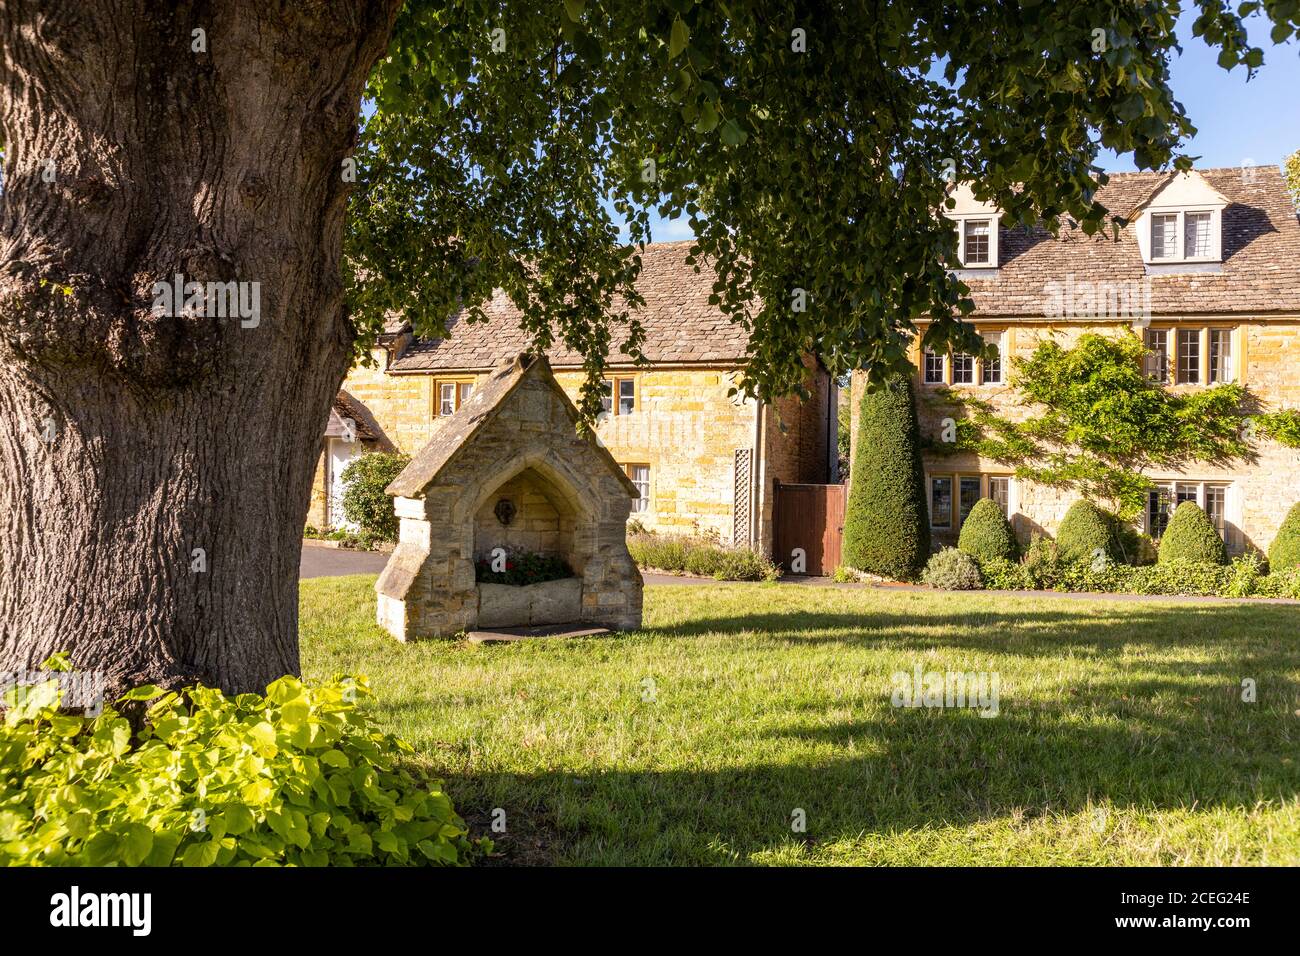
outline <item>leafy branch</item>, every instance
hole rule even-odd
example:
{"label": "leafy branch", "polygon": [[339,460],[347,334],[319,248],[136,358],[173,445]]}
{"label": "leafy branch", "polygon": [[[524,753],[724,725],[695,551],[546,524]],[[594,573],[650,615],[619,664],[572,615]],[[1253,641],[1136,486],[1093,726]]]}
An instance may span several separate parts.
{"label": "leafy branch", "polygon": [[1153,483],[1145,472],[1197,462],[1225,462],[1251,455],[1249,420],[1256,421],[1256,433],[1300,448],[1300,411],[1249,416],[1246,411],[1254,404],[1246,389],[1235,383],[1219,384],[1193,392],[1171,392],[1143,373],[1146,350],[1138,337],[1130,332],[1113,338],[1089,332],[1068,349],[1053,341],[1042,342],[1029,357],[1012,361],[1012,384],[1023,404],[1034,409],[1034,416],[1018,423],[1001,416],[990,403],[944,389],[934,399],[960,412],[948,426],[950,433],[928,438],[929,450],[942,453],[972,452],[1001,463],[1016,466],[1016,475],[1052,487],[1077,489],[1087,499],[1111,502],[1124,521],[1139,516]]}

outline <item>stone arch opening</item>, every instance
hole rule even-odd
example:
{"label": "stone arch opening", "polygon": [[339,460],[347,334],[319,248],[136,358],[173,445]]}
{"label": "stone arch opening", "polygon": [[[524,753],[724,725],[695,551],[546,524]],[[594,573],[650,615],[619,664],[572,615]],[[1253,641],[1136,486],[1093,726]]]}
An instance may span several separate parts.
{"label": "stone arch opening", "polygon": [[495,549],[522,550],[560,557],[566,561],[575,574],[581,574],[586,560],[575,549],[575,533],[586,516],[575,504],[572,493],[567,493],[553,479],[533,465],[528,465],[479,496],[479,504],[473,515],[473,536],[472,553],[475,560],[488,558]]}

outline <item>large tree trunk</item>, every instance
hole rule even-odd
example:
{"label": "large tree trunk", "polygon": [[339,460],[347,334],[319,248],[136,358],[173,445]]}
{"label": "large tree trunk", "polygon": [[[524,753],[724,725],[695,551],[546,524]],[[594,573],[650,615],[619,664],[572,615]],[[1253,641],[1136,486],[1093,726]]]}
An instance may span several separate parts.
{"label": "large tree trunk", "polygon": [[[105,673],[113,688],[144,680],[171,686],[198,679],[235,691],[259,690],[276,677],[297,671],[297,578],[301,536],[323,425],[351,353],[339,264],[347,194],[341,166],[354,144],[361,91],[369,68],[384,49],[400,0],[50,0],[44,3],[3,1],[0,115],[5,151],[0,243],[0,670],[35,666],[54,651],[69,650],[77,668]],[[186,282],[240,282],[246,306],[261,298],[257,317],[214,317],[225,302],[209,301],[190,314],[158,314],[155,285],[179,274]]]}

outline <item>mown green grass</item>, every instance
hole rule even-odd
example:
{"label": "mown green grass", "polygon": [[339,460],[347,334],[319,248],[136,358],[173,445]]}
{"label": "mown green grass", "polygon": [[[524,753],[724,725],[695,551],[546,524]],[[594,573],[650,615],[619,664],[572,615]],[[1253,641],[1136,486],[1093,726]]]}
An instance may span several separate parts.
{"label": "mown green grass", "polygon": [[[504,809],[507,833],[494,835],[503,862],[610,864],[1299,864],[1300,851],[1300,608],[1274,605],[1104,602],[776,585],[647,587],[644,630],[616,637],[482,646],[446,641],[401,646],[373,625],[373,576],[302,582],[303,669],[311,677],[364,672],[377,692],[372,706],[381,723],[416,746],[423,770],[444,778],[460,812],[485,833],[495,808]],[[909,710],[891,706],[892,673],[919,664],[926,670],[998,671],[1001,681],[1001,713],[987,720],[968,710]],[[1258,701],[1241,701],[1244,678],[1256,681]],[[806,811],[806,833],[791,831],[794,809]]]}

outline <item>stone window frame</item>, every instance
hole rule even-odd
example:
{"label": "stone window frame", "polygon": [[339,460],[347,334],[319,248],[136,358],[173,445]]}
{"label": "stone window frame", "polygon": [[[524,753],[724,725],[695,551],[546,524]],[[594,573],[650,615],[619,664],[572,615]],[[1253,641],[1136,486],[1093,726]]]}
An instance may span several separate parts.
{"label": "stone window frame", "polygon": [[1008,345],[1011,336],[1009,326],[996,326],[978,328],[979,335],[988,342],[996,339],[999,351],[1000,374],[998,381],[986,381],[985,363],[983,359],[961,353],[956,354],[971,359],[970,381],[962,382],[955,381],[954,370],[954,353],[949,352],[942,354],[942,380],[930,379],[926,360],[927,356],[940,359],[940,354],[928,347],[923,347],[920,352],[919,363],[919,376],[921,385],[933,388],[939,386],[973,388],[988,386],[1000,387],[1006,385]]}
{"label": "stone window frame", "polygon": [[[471,395],[479,377],[475,375],[455,375],[453,376],[436,376],[433,382],[431,401],[431,409],[433,418],[448,417],[442,413],[442,404],[441,395],[443,386],[448,385],[454,386],[454,407],[449,414],[453,414],[459,410],[465,400]],[[471,388],[467,394],[463,389],[466,384]]]}
{"label": "stone window frame", "polygon": [[[1153,482],[1153,487],[1147,498],[1142,517],[1142,530],[1154,538],[1155,525],[1152,504],[1163,500],[1167,506],[1163,524],[1166,528],[1174,509],[1184,501],[1193,501],[1204,510],[1227,545],[1233,548],[1234,544],[1228,533],[1228,514],[1237,503],[1234,497],[1236,485],[1232,480],[1218,479],[1161,479]],[[1210,490],[1220,493],[1219,509],[1216,514],[1210,511]]]}
{"label": "stone window frame", "polygon": [[[601,413],[613,416],[635,414],[641,406],[641,399],[640,376],[634,373],[614,373],[602,378],[602,384],[611,382],[611,407]],[[631,382],[633,393],[632,398],[633,404],[630,412],[620,412],[620,394],[622,382]]]}
{"label": "stone window frame", "polygon": [[[1146,373],[1160,384],[1194,388],[1229,383],[1246,384],[1245,326],[1240,322],[1206,320],[1193,320],[1152,322],[1143,329],[1143,348],[1151,349],[1151,333],[1164,332],[1165,344],[1163,376],[1158,374],[1150,355],[1146,359]],[[1211,362],[1212,344],[1212,333],[1228,333],[1230,375],[1224,379]],[[1191,380],[1183,371],[1179,343],[1189,333],[1196,333],[1197,363],[1195,380]]]}
{"label": "stone window frame", "polygon": [[[980,271],[997,269],[999,264],[999,238],[1000,216],[993,211],[947,216],[955,224],[957,232],[957,261],[960,268]],[[985,238],[985,259],[981,261],[967,261],[967,227],[983,224],[988,228]]]}
{"label": "stone window frame", "polygon": [[[1146,231],[1149,253],[1146,261],[1151,264],[1222,262],[1222,228],[1221,209],[1215,205],[1196,205],[1179,208],[1152,208],[1147,215]],[[1187,255],[1187,230],[1190,217],[1208,217],[1208,250],[1200,255]],[[1172,219],[1172,232],[1173,248],[1168,255],[1156,256],[1156,238],[1158,220],[1162,223]]]}
{"label": "stone window frame", "polygon": [[633,505],[630,514],[635,515],[645,514],[651,511],[652,493],[653,485],[652,481],[653,471],[650,462],[639,461],[635,462],[618,462],[619,466],[623,469],[628,478],[640,489],[640,484],[634,476],[634,468],[644,468],[646,473],[645,482],[645,493],[643,498],[634,499]]}
{"label": "stone window frame", "polygon": [[[992,497],[990,489],[990,479],[1001,479],[1007,482],[1006,516],[1010,521],[1015,499],[1015,476],[1009,472],[962,470],[926,472],[925,483],[927,511],[931,530],[958,533],[964,521],[961,515],[961,483],[963,479],[979,479],[979,494],[975,501]],[[947,479],[950,485],[950,511],[945,524],[935,524],[932,511],[934,498],[933,489],[933,479]]]}

